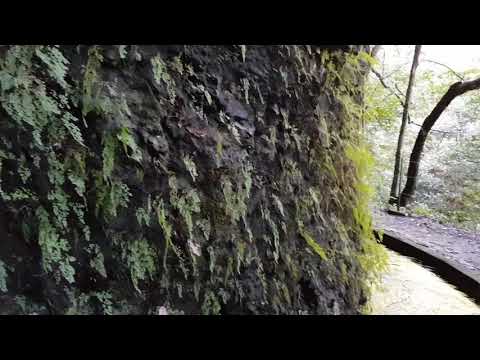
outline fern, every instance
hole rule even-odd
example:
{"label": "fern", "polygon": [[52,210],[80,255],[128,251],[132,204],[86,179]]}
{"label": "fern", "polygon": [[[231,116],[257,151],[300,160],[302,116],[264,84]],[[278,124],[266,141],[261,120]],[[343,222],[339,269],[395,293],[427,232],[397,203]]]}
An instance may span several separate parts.
{"label": "fern", "polygon": [[141,227],[143,225],[147,226],[150,226],[151,218],[151,200],[150,196],[148,196],[147,203],[146,207],[137,209],[136,212],[137,221]]}
{"label": "fern", "polygon": [[175,87],[175,83],[168,71],[166,65],[163,61],[159,55],[157,55],[151,59],[152,69],[153,74],[155,82],[160,85],[162,81],[167,87],[167,91],[169,98],[170,103],[174,104],[176,96]]}
{"label": "fern", "polygon": [[22,200],[36,201],[38,200],[37,196],[30,191],[30,190],[23,188],[18,188],[20,189],[16,189],[13,193],[7,195],[7,194],[4,195],[5,199],[11,201],[24,201]]}
{"label": "fern", "polygon": [[110,135],[108,135],[103,138],[103,150],[102,154],[103,162],[103,176],[104,182],[111,178],[114,169],[115,161],[116,147],[117,141],[115,137]]}
{"label": "fern", "polygon": [[88,241],[90,241],[90,236],[91,232],[89,226],[86,224],[85,219],[85,210],[86,206],[83,204],[74,203],[70,205],[72,210],[75,213],[79,222],[79,225],[81,228],[85,238]]}
{"label": "fern", "polygon": [[127,208],[131,194],[128,186],[117,180],[111,182],[110,184],[103,181],[103,179],[97,177],[96,181],[97,197],[96,211],[97,215],[101,209],[106,220],[117,217],[118,209],[121,208]]}
{"label": "fern", "polygon": [[59,235],[52,223],[50,222],[48,212],[42,207],[38,207],[36,214],[39,221],[39,230],[38,241],[42,254],[43,269],[47,272],[54,272],[54,266],[58,264],[60,272],[64,279],[73,284],[75,271],[71,264],[75,259],[68,254],[70,247],[67,241]]}
{"label": "fern", "polygon": [[65,80],[65,78],[68,68],[69,61],[66,59],[58,48],[50,46],[40,46],[35,49],[36,56],[42,60],[42,62],[46,64],[49,73],[52,78],[66,90],[68,86]]}
{"label": "fern", "polygon": [[61,118],[64,126],[75,141],[82,146],[86,147],[85,146],[82,133],[78,127],[75,123],[79,120],[67,111]]}
{"label": "fern", "polygon": [[128,243],[124,246],[123,257],[127,263],[127,266],[130,271],[131,279],[136,291],[141,292],[138,286],[140,281],[150,279],[156,272],[156,255],[154,250],[144,238],[139,239],[139,240]]}
{"label": "fern", "polygon": [[96,292],[91,296],[96,298],[100,303],[102,307],[103,313],[106,315],[112,315],[113,313],[113,307],[112,296],[109,292],[105,291],[101,291],[103,292]]}
{"label": "fern", "polygon": [[106,269],[104,263],[104,257],[99,246],[94,244],[91,248],[94,255],[90,262],[90,266],[99,273],[102,277],[107,278],[107,274]]}
{"label": "fern", "polygon": [[3,261],[0,260],[0,292],[4,292],[5,293],[8,291],[7,286],[7,274],[6,267]]}
{"label": "fern", "polygon": [[195,190],[193,189],[189,190],[185,195],[180,195],[176,178],[173,176],[169,178],[169,185],[171,190],[170,195],[172,205],[177,209],[185,221],[190,239],[193,237],[193,224],[192,213],[200,213],[200,200]]}

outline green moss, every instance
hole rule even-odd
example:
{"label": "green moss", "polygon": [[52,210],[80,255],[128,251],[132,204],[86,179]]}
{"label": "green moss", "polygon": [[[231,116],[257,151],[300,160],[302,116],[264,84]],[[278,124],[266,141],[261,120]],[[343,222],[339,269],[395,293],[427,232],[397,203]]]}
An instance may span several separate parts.
{"label": "green moss", "polygon": [[247,206],[247,202],[250,196],[252,184],[251,174],[252,168],[249,163],[242,168],[240,175],[239,180],[235,185],[231,182],[230,178],[226,176],[222,176],[220,182],[225,201],[224,205],[225,213],[230,218],[233,223],[237,223],[242,218],[246,218]]}
{"label": "green moss", "polygon": [[365,146],[360,145],[356,146],[350,145],[346,150],[346,155],[354,164],[356,172],[356,182],[354,186],[356,197],[354,206],[352,210],[355,221],[355,225],[354,229],[361,240],[361,251],[357,256],[358,261],[366,273],[365,286],[366,292],[370,291],[368,283],[376,281],[381,273],[386,269],[388,259],[387,254],[383,247],[379,244],[374,236],[371,213],[369,207],[369,201],[373,194],[373,188],[369,185],[368,180],[373,164],[373,159],[370,153]]}
{"label": "green moss", "polygon": [[140,163],[142,159],[142,153],[140,149],[137,145],[133,136],[130,129],[125,127],[122,127],[117,134],[117,138],[123,146],[125,154],[132,159]]}
{"label": "green moss", "polygon": [[300,223],[298,226],[299,226],[299,231],[301,236],[314,251],[314,252],[322,258],[322,260],[329,260],[325,251],[305,230],[303,224]]}

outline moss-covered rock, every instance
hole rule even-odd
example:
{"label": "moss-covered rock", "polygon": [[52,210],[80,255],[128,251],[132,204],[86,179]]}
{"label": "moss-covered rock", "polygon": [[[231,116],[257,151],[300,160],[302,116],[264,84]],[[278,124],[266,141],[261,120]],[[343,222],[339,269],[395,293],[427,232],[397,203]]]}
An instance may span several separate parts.
{"label": "moss-covered rock", "polygon": [[0,110],[0,234],[0,281],[2,296],[18,307],[16,298],[33,305],[0,310],[63,314],[105,313],[244,314],[358,314],[368,295],[368,282],[383,259],[371,235],[363,172],[365,156],[360,151],[364,54],[361,47],[277,46],[78,46],[15,46],[1,48],[0,86],[2,106]]}

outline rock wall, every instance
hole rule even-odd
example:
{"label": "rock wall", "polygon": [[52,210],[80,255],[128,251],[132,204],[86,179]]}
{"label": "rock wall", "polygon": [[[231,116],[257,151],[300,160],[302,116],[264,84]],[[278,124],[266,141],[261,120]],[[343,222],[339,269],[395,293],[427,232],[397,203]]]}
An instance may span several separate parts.
{"label": "rock wall", "polygon": [[0,86],[1,90],[0,131],[1,188],[0,215],[0,313],[98,314],[358,314],[368,295],[368,280],[380,260],[370,232],[370,221],[365,204],[363,176],[365,155],[360,144],[364,59],[363,47],[279,46],[13,46],[1,48]]}

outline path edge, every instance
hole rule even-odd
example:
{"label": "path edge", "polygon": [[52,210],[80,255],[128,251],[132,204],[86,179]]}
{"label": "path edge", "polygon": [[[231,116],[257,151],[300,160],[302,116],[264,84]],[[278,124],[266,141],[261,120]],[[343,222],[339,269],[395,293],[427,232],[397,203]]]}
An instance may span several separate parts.
{"label": "path edge", "polygon": [[427,249],[421,247],[408,239],[402,238],[391,232],[384,230],[373,230],[377,239],[380,239],[379,232],[383,233],[383,237],[381,243],[388,248],[402,255],[411,257],[415,259],[423,265],[431,268],[433,272],[452,285],[469,296],[474,301],[480,306],[480,277],[474,274],[467,269]]}

